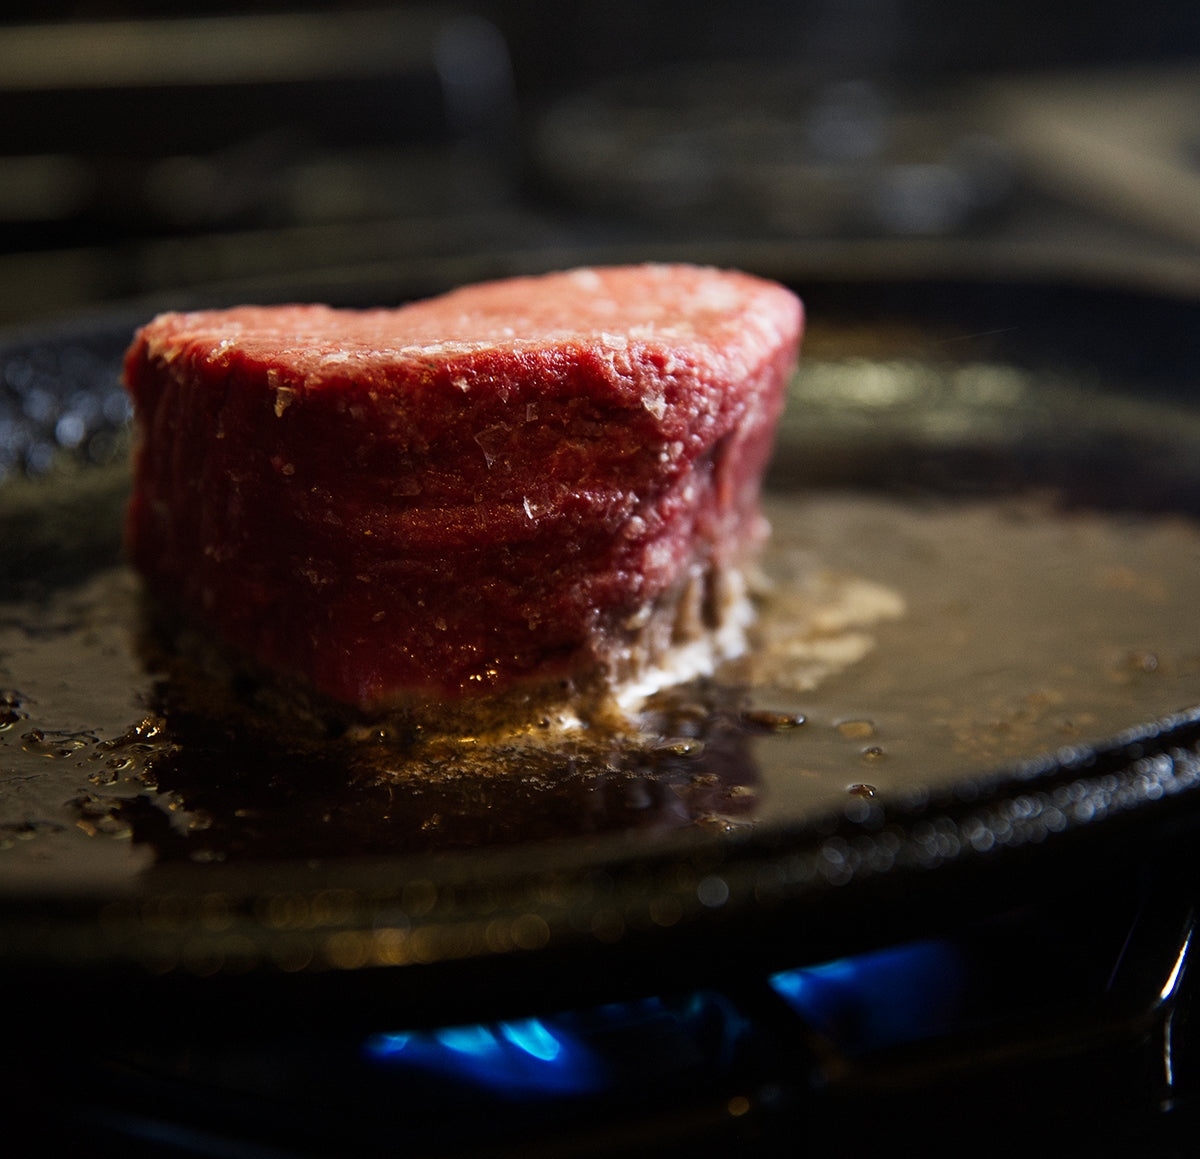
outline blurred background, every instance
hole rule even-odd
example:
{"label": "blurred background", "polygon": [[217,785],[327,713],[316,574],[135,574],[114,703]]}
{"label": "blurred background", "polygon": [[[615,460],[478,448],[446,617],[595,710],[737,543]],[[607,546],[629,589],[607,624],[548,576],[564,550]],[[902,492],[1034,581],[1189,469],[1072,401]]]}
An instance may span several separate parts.
{"label": "blurred background", "polygon": [[744,0],[736,4],[674,0],[542,3],[502,0],[442,4],[302,3],[90,3],[10,4],[0,36],[0,326],[135,300],[157,305],[320,296],[381,303],[456,281],[588,261],[682,258],[743,266],[780,277],[1045,277],[1122,282],[1184,296],[1200,290],[1200,6],[1186,0],[1017,0],[989,5],[918,0]]}

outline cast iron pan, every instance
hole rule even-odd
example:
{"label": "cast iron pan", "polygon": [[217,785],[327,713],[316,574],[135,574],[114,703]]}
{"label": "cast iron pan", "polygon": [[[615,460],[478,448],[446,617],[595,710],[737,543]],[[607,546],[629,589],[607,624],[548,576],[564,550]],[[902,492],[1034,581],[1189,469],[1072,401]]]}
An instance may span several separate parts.
{"label": "cast iron pan", "polygon": [[[614,751],[600,762],[541,755],[519,770],[434,771],[427,780],[364,773],[345,744],[290,744],[212,715],[146,664],[135,581],[121,562],[121,519],[128,483],[119,359],[144,305],[8,336],[0,349],[7,476],[0,488],[0,972],[41,1031],[96,1001],[134,1033],[151,1034],[164,1010],[202,1035],[296,1020],[367,1028],[492,1017],[691,986],[758,962],[762,969],[796,966],[943,927],[962,917],[1113,880],[1188,838],[1200,799],[1200,412],[1200,303],[1119,289],[1023,282],[823,282],[796,276],[812,327],[768,486],[785,588],[821,575],[815,603],[866,590],[875,608],[826,633],[836,656],[813,659],[812,680],[777,683],[740,673],[696,694],[709,710],[671,716],[651,756]],[[439,291],[454,277],[426,272],[385,287],[256,294],[262,300],[318,296],[355,306]],[[984,659],[970,657],[972,590],[983,592],[979,620],[1006,622]],[[1032,591],[1055,586],[1074,595],[1029,628],[1019,609]],[[968,525],[973,568],[945,590]],[[1068,659],[1021,631],[1083,643]]]}

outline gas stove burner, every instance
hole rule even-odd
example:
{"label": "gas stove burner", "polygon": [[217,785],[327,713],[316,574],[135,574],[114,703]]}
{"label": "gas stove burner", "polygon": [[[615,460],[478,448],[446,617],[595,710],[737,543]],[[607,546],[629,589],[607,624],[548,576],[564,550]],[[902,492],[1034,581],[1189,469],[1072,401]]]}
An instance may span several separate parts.
{"label": "gas stove burner", "polygon": [[[1196,1121],[1196,1049],[1186,1030],[1194,1000],[1188,969],[1195,923],[1178,875],[1187,866],[1172,861],[1123,882],[1103,881],[1069,907],[1029,904],[970,919],[944,934],[794,969],[765,974],[748,962],[716,986],[490,1021],[359,1034],[291,1029],[261,1036],[246,1025],[230,1039],[180,1035],[133,1047],[101,1043],[72,1048],[76,1078],[51,1131],[111,1152],[296,1157],[392,1154],[400,1131],[406,1153],[418,1156],[471,1155],[531,1147],[546,1155],[578,1154],[582,1138],[593,1154],[711,1154],[734,1145],[768,1153],[853,1126],[856,1145],[885,1145],[889,1136],[935,1117],[940,1130],[928,1143],[930,1154],[955,1153],[961,1135],[987,1122],[991,1147],[1013,1147],[1036,1120],[1041,1143],[1099,1148],[1139,1146],[1154,1154]],[[20,1080],[35,1107],[62,1101],[62,1058],[40,1046]],[[994,1118],[999,1091],[1022,1100],[1022,1116]]]}

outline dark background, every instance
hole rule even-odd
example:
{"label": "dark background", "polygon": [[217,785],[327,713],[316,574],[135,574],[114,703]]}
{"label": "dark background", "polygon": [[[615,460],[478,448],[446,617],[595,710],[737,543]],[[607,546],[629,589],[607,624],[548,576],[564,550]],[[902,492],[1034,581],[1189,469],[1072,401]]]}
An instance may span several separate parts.
{"label": "dark background", "polygon": [[1200,7],[1187,2],[950,4],[924,0],[698,3],[658,0],[550,4],[502,0],[456,4],[31,4],[10,6],[0,36],[0,326],[118,301],[329,296],[401,297],[410,286],[585,260],[692,257],[780,271],[868,274],[971,269],[1132,280],[1190,295],[1200,234]]}

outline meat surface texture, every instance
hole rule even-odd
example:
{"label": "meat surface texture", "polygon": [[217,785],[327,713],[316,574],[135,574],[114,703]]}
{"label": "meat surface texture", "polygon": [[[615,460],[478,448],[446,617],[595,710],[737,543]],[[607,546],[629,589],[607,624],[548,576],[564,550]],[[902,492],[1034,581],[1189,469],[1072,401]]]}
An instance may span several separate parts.
{"label": "meat surface texture", "polygon": [[124,363],[136,423],[135,480],[127,527],[127,549],[153,595],[178,617],[259,669],[297,679],[336,701],[370,710],[470,699],[528,688],[636,681],[664,665],[664,651],[727,628],[723,593],[766,534],[758,505],[759,486],[803,327],[800,302],[784,287],[744,274],[678,264],[588,269],[481,284],[400,308],[356,311],[302,304],[160,315],[138,333]]}

